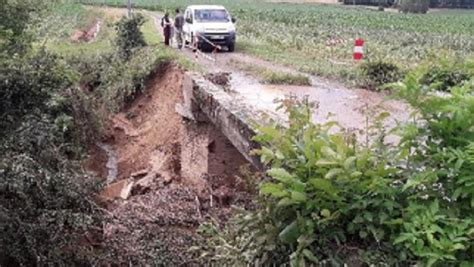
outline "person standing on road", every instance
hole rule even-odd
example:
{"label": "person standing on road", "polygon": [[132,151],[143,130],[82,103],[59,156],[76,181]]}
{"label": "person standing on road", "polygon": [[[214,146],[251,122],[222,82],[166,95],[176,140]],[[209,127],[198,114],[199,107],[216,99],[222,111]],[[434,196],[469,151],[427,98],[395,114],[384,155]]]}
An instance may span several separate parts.
{"label": "person standing on road", "polygon": [[176,15],[174,24],[175,30],[176,41],[179,49],[181,49],[183,45],[183,34],[184,16],[180,13],[180,9],[178,7],[176,10]]}
{"label": "person standing on road", "polygon": [[171,29],[172,25],[171,21],[169,17],[169,13],[167,11],[161,21],[161,26],[163,27],[164,41],[165,45],[168,46],[170,45]]}

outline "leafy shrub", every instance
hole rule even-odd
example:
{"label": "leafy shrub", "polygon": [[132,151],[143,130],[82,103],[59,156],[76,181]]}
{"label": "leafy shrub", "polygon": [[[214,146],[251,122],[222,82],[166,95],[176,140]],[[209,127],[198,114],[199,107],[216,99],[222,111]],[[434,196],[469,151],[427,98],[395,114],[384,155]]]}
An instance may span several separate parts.
{"label": "leafy shrub", "polygon": [[80,159],[82,149],[76,134],[82,130],[77,127],[78,120],[74,116],[75,99],[69,94],[73,89],[68,89],[75,80],[76,74],[68,68],[65,62],[55,55],[40,50],[24,57],[16,56],[0,61],[2,80],[0,85],[1,109],[0,125],[2,134],[0,138],[0,206],[0,230],[3,234],[0,238],[0,265],[10,266],[25,265],[44,265],[51,264],[64,265],[68,263],[82,264],[89,261],[90,249],[82,245],[85,234],[93,229],[100,215],[96,210],[91,197],[98,187],[93,178],[85,174],[76,160]]}
{"label": "leafy shrub", "polygon": [[169,61],[169,57],[162,57],[161,53],[157,53],[155,48],[147,47],[134,50],[125,64],[121,57],[115,53],[109,53],[87,57],[74,57],[69,59],[69,63],[73,66],[74,69],[83,74],[80,79],[80,84],[96,98],[92,100],[99,105],[106,106],[108,111],[117,112],[142,92],[145,88],[145,83],[149,76],[162,64]]}
{"label": "leafy shrub", "polygon": [[388,114],[382,114],[368,130],[373,141],[363,145],[359,144],[353,136],[332,130],[334,123],[316,125],[311,122],[311,109],[307,103],[285,101],[283,105],[289,115],[288,127],[284,128],[276,124],[259,127],[259,134],[254,138],[263,145],[258,152],[263,162],[269,166],[268,179],[259,185],[261,199],[256,211],[245,211],[224,229],[213,227],[206,228],[212,248],[207,247],[213,261],[225,261],[267,265],[290,263],[294,266],[304,266],[310,264],[340,264],[353,262],[404,266],[414,264],[447,266],[468,266],[473,261],[474,235],[474,128],[474,96],[469,86],[452,88],[452,98],[426,95],[429,88],[418,83],[419,77],[409,76],[396,87],[399,96],[411,104],[416,111],[413,123],[408,123],[398,128],[401,138],[398,147],[386,146],[383,141],[385,134],[381,121]]}
{"label": "leafy shrub", "polygon": [[398,66],[392,63],[381,60],[377,60],[375,61],[368,61],[363,63],[360,68],[362,73],[363,79],[363,85],[367,87],[372,89],[376,89],[385,84],[395,82],[402,78],[402,73]]}
{"label": "leafy shrub", "polygon": [[423,91],[427,88],[418,82],[420,77],[411,74],[398,88],[400,96],[411,104],[418,111],[419,121],[407,124],[403,128],[399,154],[404,160],[406,167],[400,170],[400,175],[406,179],[402,189],[412,195],[404,211],[406,215],[403,224],[403,230],[395,241],[404,245],[416,256],[428,263],[443,262],[448,265],[459,264],[466,266],[473,262],[474,232],[474,187],[473,178],[474,162],[473,158],[474,130],[472,126],[474,122],[474,96],[469,84],[451,89],[452,96],[448,97],[427,96]]}
{"label": "leafy shrub", "polygon": [[25,53],[30,47],[34,36],[28,29],[33,25],[38,14],[42,12],[48,5],[47,1],[29,0],[18,0],[16,1],[2,1],[0,8],[0,12],[2,15],[0,18],[0,54],[5,53],[9,54],[14,53]]}
{"label": "leafy shrub", "polygon": [[133,14],[131,18],[126,17],[122,17],[120,21],[116,23],[116,32],[117,30],[116,44],[119,49],[119,52],[123,59],[128,59],[131,55],[133,50],[137,48],[142,47],[146,45],[142,32],[140,31],[140,27],[145,23],[145,19],[143,15],[139,13]]}
{"label": "leafy shrub", "polygon": [[97,225],[99,216],[90,195],[97,190],[96,179],[79,172],[80,167],[70,163],[65,153],[69,144],[61,139],[61,130],[49,121],[36,118],[26,120],[13,138],[2,143],[0,162],[0,219],[0,230],[2,234],[0,238],[0,264],[5,266],[57,264],[61,265],[74,263],[78,264],[90,262],[91,256],[89,247],[80,244],[84,241],[86,232],[93,230]]}
{"label": "leafy shrub", "polygon": [[[430,66],[425,70],[420,82],[425,85],[429,85],[436,90],[445,92],[449,91],[450,88],[458,86],[462,86],[464,82],[468,81],[474,74],[470,74],[469,69],[465,65],[457,63],[439,62]],[[474,73],[473,68],[472,73]]]}
{"label": "leafy shrub", "polygon": [[39,109],[43,111],[47,109],[46,103],[48,99],[60,89],[71,85],[75,73],[70,72],[65,64],[60,58],[53,54],[43,51],[38,52],[24,57],[17,57],[7,60],[0,61],[0,109],[1,123],[16,116],[21,116],[30,112],[35,108]]}
{"label": "leafy shrub", "polygon": [[400,11],[406,13],[427,13],[427,12],[429,8],[429,0],[400,0],[398,1],[399,9]]}

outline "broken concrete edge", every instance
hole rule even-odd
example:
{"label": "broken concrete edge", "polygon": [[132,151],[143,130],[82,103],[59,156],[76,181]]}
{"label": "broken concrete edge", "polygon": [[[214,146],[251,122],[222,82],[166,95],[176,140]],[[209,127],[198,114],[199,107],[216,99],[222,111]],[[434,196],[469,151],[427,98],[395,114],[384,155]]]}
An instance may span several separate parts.
{"label": "broken concrete edge", "polygon": [[[131,178],[122,180],[109,184],[103,188],[99,195],[100,199],[107,201],[117,199],[121,199],[126,200],[133,195],[133,191],[138,188],[138,189],[142,189],[151,188],[155,179],[160,175],[156,173],[145,173],[140,171],[139,175],[134,177],[132,174]],[[164,182],[170,182],[169,180]]]}
{"label": "broken concrete edge", "polygon": [[117,198],[126,199],[130,196],[133,186],[135,182],[133,178],[129,178],[129,179],[120,180],[120,181],[110,184],[104,188],[100,194],[100,197],[106,200],[112,200]]}
{"label": "broken concrete edge", "polygon": [[252,151],[261,147],[258,143],[252,140],[257,133],[256,125],[264,125],[271,119],[282,122],[282,118],[273,118],[274,114],[264,114],[264,116],[245,103],[233,97],[227,92],[205,79],[201,74],[193,72],[188,72],[184,75],[190,80],[192,85],[183,86],[184,94],[189,97],[188,102],[191,100],[194,104],[198,106],[200,111],[205,114],[208,118],[229,140],[240,153],[253,165],[259,170],[263,171],[266,169],[258,157],[253,155]]}
{"label": "broken concrete edge", "polygon": [[189,119],[187,120],[197,121],[197,120],[193,114],[193,112],[192,112],[181,103],[177,103],[175,107],[175,109],[176,113],[177,113],[184,118]]}

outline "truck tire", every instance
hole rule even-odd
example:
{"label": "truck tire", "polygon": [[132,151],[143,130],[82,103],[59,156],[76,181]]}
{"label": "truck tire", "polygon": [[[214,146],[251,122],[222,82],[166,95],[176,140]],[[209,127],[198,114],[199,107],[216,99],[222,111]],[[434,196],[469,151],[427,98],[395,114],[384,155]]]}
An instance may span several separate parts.
{"label": "truck tire", "polygon": [[227,45],[228,51],[229,52],[234,52],[235,50],[235,43],[230,43]]}

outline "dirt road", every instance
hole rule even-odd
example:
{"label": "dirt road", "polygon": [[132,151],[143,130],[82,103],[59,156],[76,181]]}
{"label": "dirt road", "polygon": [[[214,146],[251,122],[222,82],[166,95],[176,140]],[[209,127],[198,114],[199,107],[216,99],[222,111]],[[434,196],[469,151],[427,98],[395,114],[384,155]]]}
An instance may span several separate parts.
{"label": "dirt road", "polygon": [[[388,112],[392,115],[386,121],[387,126],[394,126],[397,121],[406,121],[409,117],[409,107],[402,102],[389,99],[388,95],[363,89],[349,88],[340,83],[306,74],[311,80],[311,86],[293,86],[261,84],[258,78],[235,67],[236,63],[282,72],[286,72],[295,74],[300,72],[293,69],[270,62],[238,52],[231,53],[221,52],[215,56],[215,61],[206,58],[214,56],[209,53],[206,57],[198,55],[197,60],[190,48],[175,51],[184,55],[197,63],[210,72],[231,72],[231,94],[237,98],[241,98],[258,110],[269,112],[275,112],[276,105],[275,100],[284,98],[291,95],[299,98],[308,97],[310,101],[319,102],[319,108],[313,112],[313,121],[319,123],[327,121],[329,117],[348,130],[363,130],[366,126],[367,118],[373,118],[375,113]],[[153,17],[158,33],[162,33],[159,23],[162,14],[154,12],[149,14]]]}

